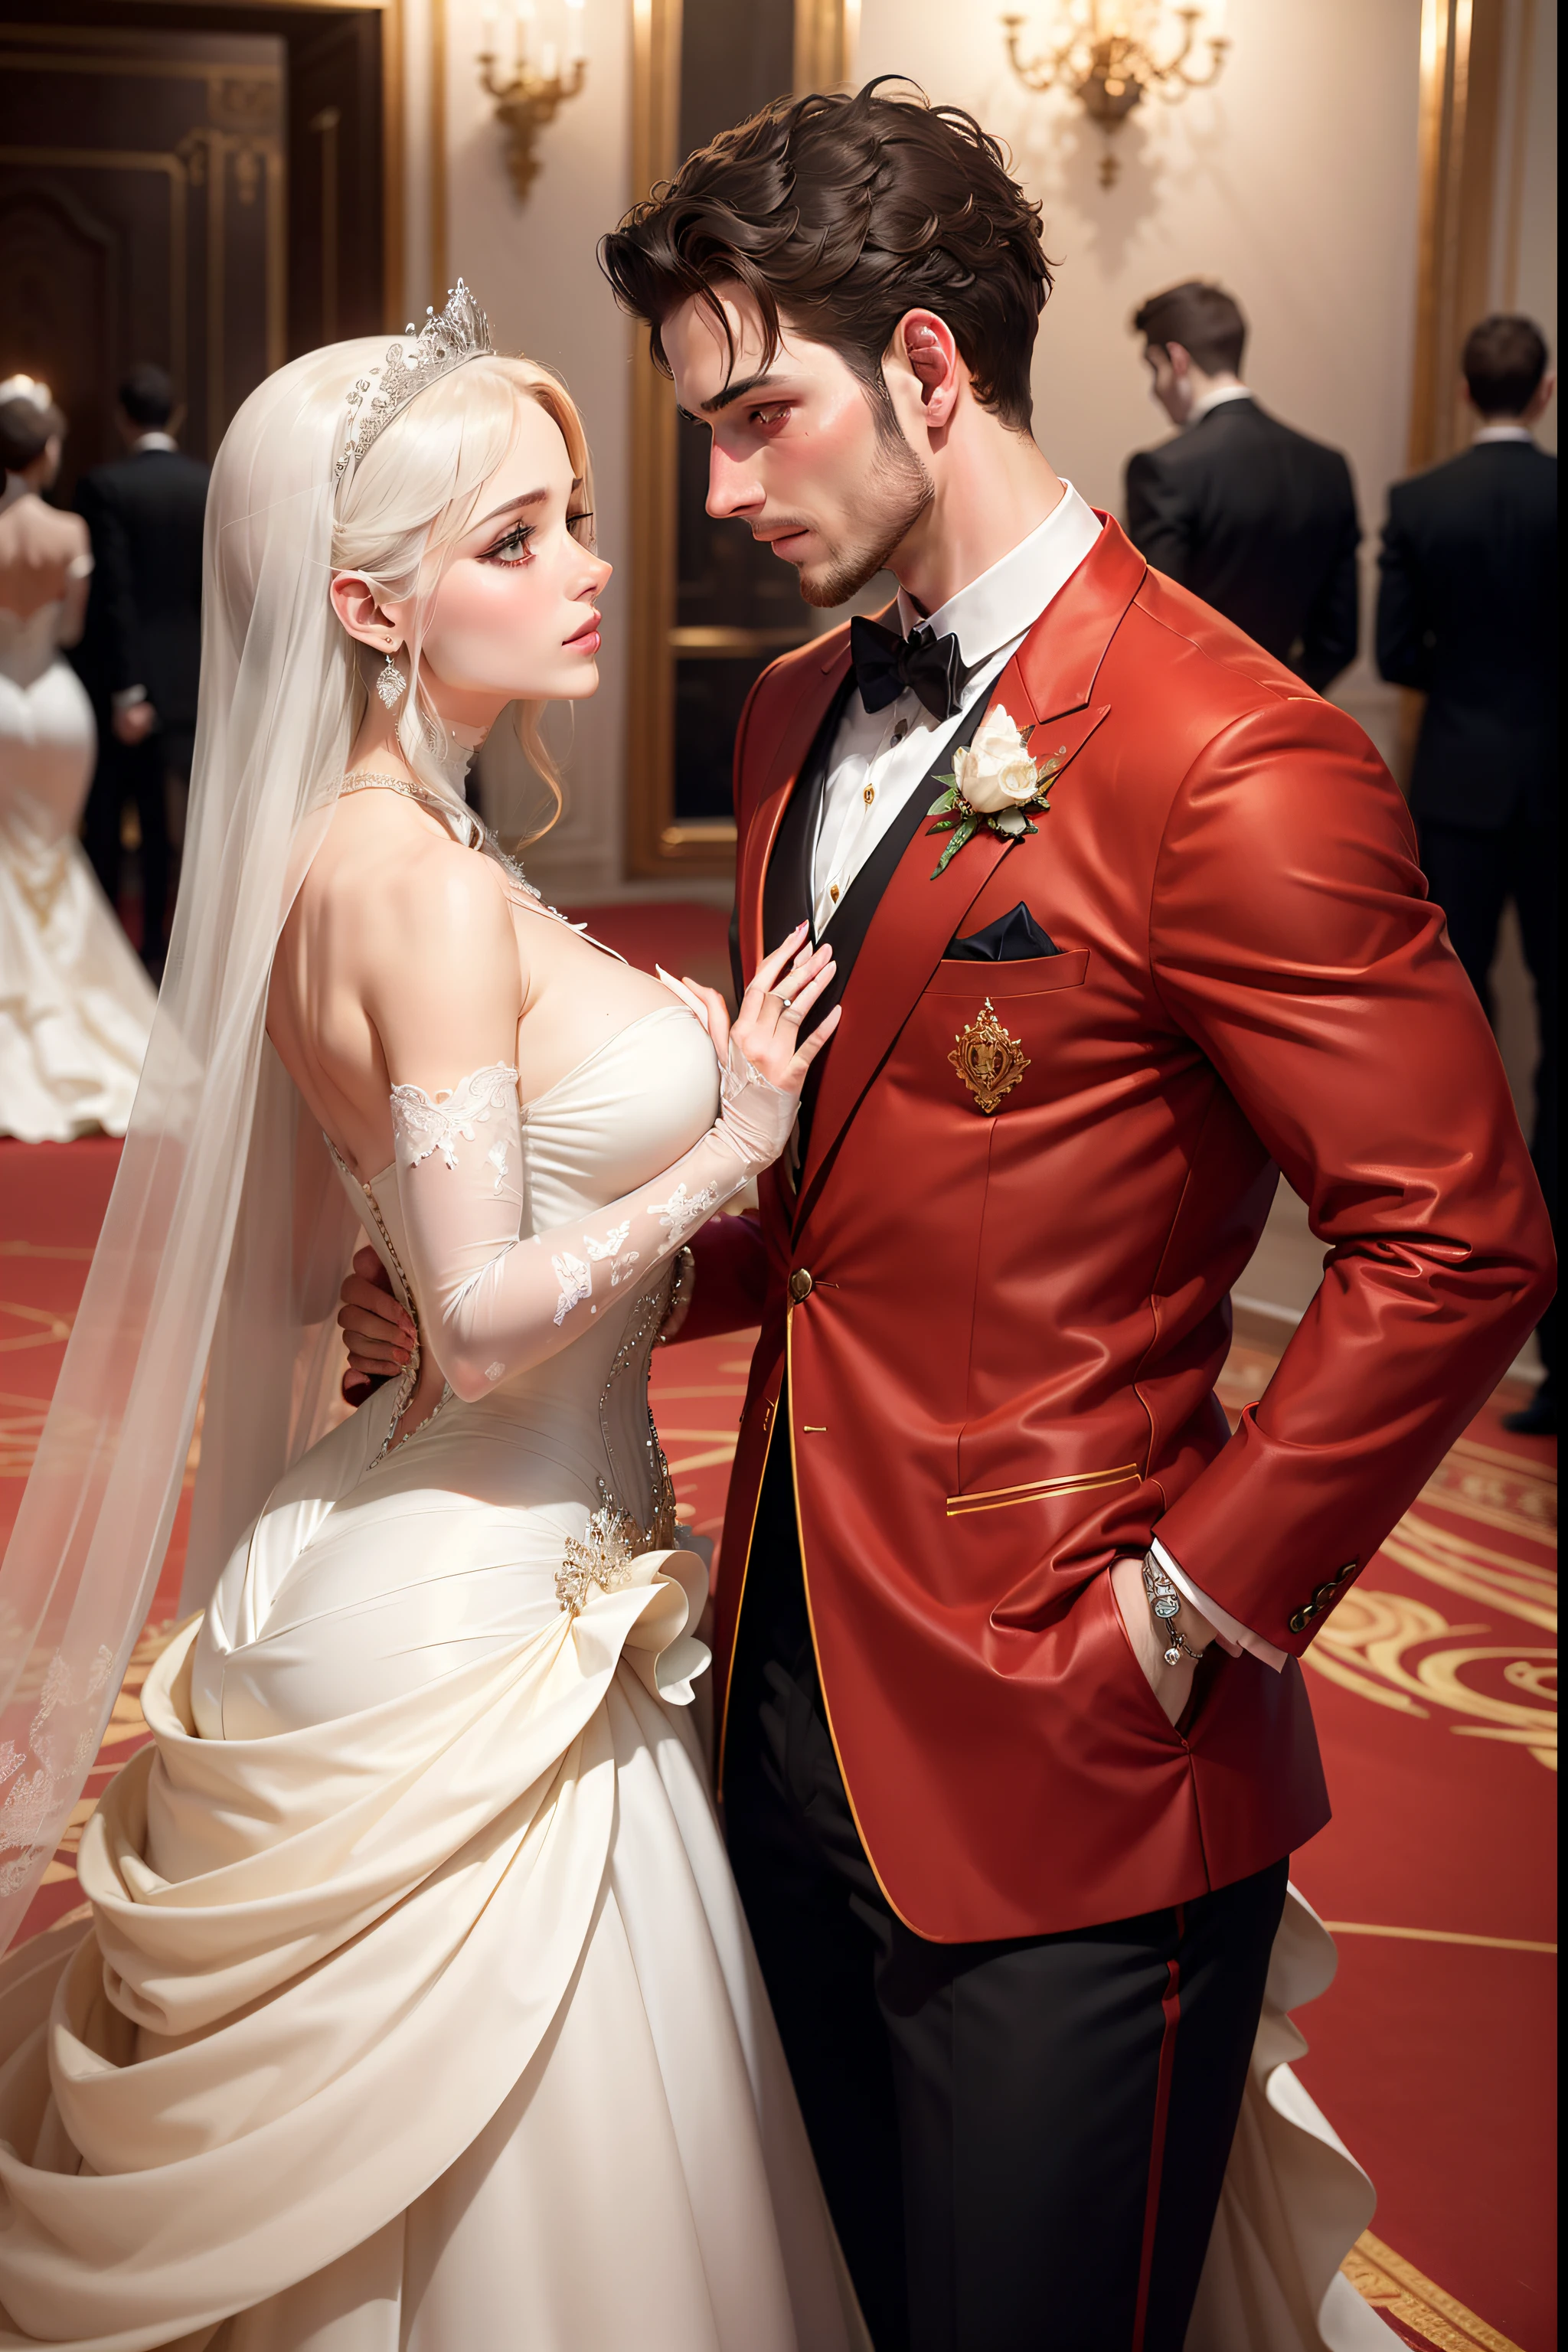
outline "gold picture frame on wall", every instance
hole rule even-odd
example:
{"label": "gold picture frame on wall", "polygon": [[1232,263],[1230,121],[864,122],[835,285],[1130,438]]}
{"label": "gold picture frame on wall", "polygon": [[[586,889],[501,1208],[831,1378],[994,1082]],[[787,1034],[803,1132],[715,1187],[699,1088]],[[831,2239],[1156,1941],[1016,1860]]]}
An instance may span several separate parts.
{"label": "gold picture frame on wall", "polygon": [[[648,359],[646,332],[634,331],[632,406],[632,624],[628,713],[626,870],[637,877],[725,876],[732,869],[735,827],[730,816],[678,814],[675,767],[677,663],[683,661],[754,659],[809,635],[809,624],[794,630],[677,625],[679,423],[672,387]],[[638,197],[679,167],[683,0],[633,0],[633,174]],[[794,0],[793,54],[795,89],[837,87],[851,78],[859,0]]]}

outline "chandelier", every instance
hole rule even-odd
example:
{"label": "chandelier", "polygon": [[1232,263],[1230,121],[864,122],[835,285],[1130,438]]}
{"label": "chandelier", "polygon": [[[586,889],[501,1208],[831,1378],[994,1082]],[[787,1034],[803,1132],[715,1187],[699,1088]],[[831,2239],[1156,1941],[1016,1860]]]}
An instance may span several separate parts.
{"label": "chandelier", "polygon": [[[1002,16],[1009,60],[1019,79],[1032,91],[1067,88],[1099,126],[1106,142],[1098,173],[1102,188],[1112,186],[1121,168],[1110,137],[1151,91],[1169,104],[1179,103],[1190,89],[1209,88],[1217,80],[1229,46],[1215,8],[1215,28],[1199,37],[1205,7],[1186,5],[1168,11],[1160,0],[1070,0],[1059,15],[1054,41],[1038,56],[1026,59],[1020,54],[1020,38],[1027,20],[1016,12]],[[1206,70],[1199,70],[1199,48],[1207,51]],[[1176,25],[1166,34],[1162,23],[1169,14]]]}

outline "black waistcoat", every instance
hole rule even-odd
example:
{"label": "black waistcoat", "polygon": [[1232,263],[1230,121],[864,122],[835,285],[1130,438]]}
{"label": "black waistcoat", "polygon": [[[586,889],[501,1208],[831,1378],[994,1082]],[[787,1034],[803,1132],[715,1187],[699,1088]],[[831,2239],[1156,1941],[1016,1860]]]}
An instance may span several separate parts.
{"label": "black waistcoat", "polygon": [[[926,772],[850,883],[822,934],[835,953],[835,978],[803,1024],[803,1034],[809,1034],[841,998],[878,907],[896,868],[926,823],[938,789],[937,779],[951,771],[954,751],[971,743],[1000,680],[978,698],[954,735],[938,751]],[[852,668],[828,706],[780,825],[763,886],[764,948],[770,949],[813,911],[812,869],[825,791],[839,726],[857,685]],[[805,1164],[816,1103],[832,1043],[814,1061],[803,1095],[797,1133],[798,1164]],[[933,866],[947,836],[939,835],[931,842]]]}

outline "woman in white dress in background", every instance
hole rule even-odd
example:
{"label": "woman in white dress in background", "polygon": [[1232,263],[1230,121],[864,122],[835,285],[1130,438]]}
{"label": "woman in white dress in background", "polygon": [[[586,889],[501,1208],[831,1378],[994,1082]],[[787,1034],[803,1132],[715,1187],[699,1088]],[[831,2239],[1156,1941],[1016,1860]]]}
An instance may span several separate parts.
{"label": "woman in white dress in background", "polygon": [[[683,1541],[647,1402],[647,1356],[672,1298],[684,1236],[783,1150],[810,1057],[795,1025],[832,966],[786,942],[739,1017],[722,1069],[701,1020],[544,908],[463,806],[466,754],[506,705],[593,692],[601,587],[582,425],[555,379],[494,352],[463,288],[415,343],[338,345],[289,364],[246,402],[218,454],[209,513],[204,669],[186,875],[146,1081],[51,1421],[0,1582],[0,1620],[24,1660],[0,1735],[0,1935],[55,1843],[156,1576],[214,1328],[189,1587],[211,1606],[165,1650],[142,1692],[155,1741],[113,1782],[83,1834],[79,1876],[91,1913],[25,1945],[0,1969],[0,2342],[133,2352],[842,2352],[865,2345],[728,1867],[689,1717],[705,1571]],[[402,1378],[331,1426],[330,1318],[357,1219],[395,1283],[410,1339]]]}
{"label": "woman in white dress in background", "polygon": [[81,520],[49,508],[40,495],[58,475],[64,423],[46,387],[26,377],[0,383],[0,458],[5,476],[0,501],[0,1134],[26,1141],[64,1140],[95,1130],[122,1136],[129,1119],[153,1015],[155,993],[89,866],[75,832],[92,775],[97,745],[89,697],[61,653],[81,635],[92,559]]}

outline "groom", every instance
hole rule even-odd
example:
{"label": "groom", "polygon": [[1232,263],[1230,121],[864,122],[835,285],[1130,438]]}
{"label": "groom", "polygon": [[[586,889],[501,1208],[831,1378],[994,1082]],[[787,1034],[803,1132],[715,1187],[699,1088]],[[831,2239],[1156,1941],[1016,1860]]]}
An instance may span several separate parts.
{"label": "groom", "polygon": [[[977,124],[872,89],[774,106],[700,153],[604,243],[604,267],[711,444],[709,512],[734,517],[795,569],[807,603],[836,605],[890,568],[898,604],[785,656],[756,685],[736,743],[737,985],[802,915],[835,947],[843,1025],[811,1073],[794,1160],[763,1179],[760,1223],[719,1219],[700,1235],[689,1335],[762,1321],[723,1535],[718,1655],[728,1670],[720,1765],[731,1853],[829,2199],[879,2352],[1181,2347],[1232,2139],[1290,1853],[1329,1817],[1300,1657],[1521,1345],[1551,1290],[1548,1224],[1491,1040],[1424,887],[1400,795],[1358,728],[1229,625],[1158,574],[1051,469],[1030,434],[1030,352],[1049,279],[1037,216]],[[1329,1253],[1323,1283],[1262,1399],[1230,1436],[1214,1390],[1229,1342],[1228,1295],[1259,1235],[1281,1168]],[[974,829],[934,833],[931,807],[956,774]]]}
{"label": "groom", "polygon": [[[788,655],[758,681],[736,744],[738,982],[803,916],[835,949],[843,1023],[807,1085],[794,1158],[763,1179],[760,1222],[719,1218],[700,1233],[688,1337],[762,1322],[732,1480],[718,1598],[722,1791],[731,1856],[832,2210],[879,2352],[1178,2352],[1195,2293],[1239,2106],[1290,1853],[1329,1813],[1299,1658],[1523,1340],[1551,1288],[1549,1230],[1492,1042],[1424,888],[1400,796],[1356,727],[1205,605],[1163,579],[1053,471],[1030,436],[1030,351],[1049,281],[1037,215],[971,119],[872,89],[775,106],[702,152],[604,245],[606,270],[712,441],[709,511],[742,521],[829,607],[890,568],[898,604]],[[1330,1252],[1324,1282],[1268,1390],[1231,1438],[1214,1389],[1229,1344],[1228,1293],[1257,1243],[1281,1167]]]}

